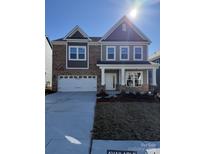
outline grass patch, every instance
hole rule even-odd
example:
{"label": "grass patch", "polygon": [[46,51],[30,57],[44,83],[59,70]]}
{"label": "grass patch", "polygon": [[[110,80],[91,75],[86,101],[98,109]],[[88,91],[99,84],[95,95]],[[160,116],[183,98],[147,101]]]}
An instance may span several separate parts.
{"label": "grass patch", "polygon": [[159,141],[160,139],[160,104],[158,103],[136,102],[102,102],[96,104],[95,113],[94,125],[93,132],[93,139],[112,140],[138,140]]}

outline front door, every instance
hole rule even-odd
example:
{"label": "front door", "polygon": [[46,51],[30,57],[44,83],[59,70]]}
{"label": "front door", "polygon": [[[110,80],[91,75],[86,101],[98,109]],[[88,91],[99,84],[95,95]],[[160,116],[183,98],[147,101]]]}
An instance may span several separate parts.
{"label": "front door", "polygon": [[116,77],[116,73],[105,73],[105,86],[106,90],[116,90],[116,82],[117,78]]}

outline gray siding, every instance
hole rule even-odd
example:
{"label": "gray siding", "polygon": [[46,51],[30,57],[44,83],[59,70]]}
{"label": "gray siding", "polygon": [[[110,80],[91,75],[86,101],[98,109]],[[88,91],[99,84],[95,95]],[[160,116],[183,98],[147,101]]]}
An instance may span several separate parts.
{"label": "gray siding", "polygon": [[84,68],[85,67],[86,69],[87,65],[87,61],[69,61],[67,64],[68,67],[83,67]]}
{"label": "gray siding", "polygon": [[[124,46],[122,45],[108,45],[111,46],[115,46],[116,48],[116,61],[120,61],[120,46]],[[148,47],[145,45],[141,46],[143,47],[143,59],[145,62],[148,58]],[[129,61],[134,61],[133,53],[133,49],[134,45],[130,45],[129,48]],[[102,61],[106,61],[106,45],[102,45]]]}
{"label": "gray siding", "polygon": [[[106,41],[148,41],[146,40],[145,40],[140,36],[132,29],[130,25],[125,22],[123,22],[120,26],[113,31],[105,40]],[[126,31],[122,31],[122,24],[126,24]]]}

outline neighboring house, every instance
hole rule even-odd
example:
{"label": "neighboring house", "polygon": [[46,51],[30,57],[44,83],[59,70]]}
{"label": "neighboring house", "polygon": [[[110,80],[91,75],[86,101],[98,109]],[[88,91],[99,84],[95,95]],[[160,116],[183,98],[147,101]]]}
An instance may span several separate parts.
{"label": "neighboring house", "polygon": [[[152,81],[154,76],[156,78],[157,88],[158,89],[160,89],[160,67],[156,70],[156,74],[157,75],[153,76],[152,71],[149,71],[149,79],[150,85],[152,85]],[[160,65],[160,51],[156,51],[158,52],[154,52],[150,57],[149,55],[149,61],[157,64]]]}
{"label": "neighboring house", "polygon": [[[148,72],[151,68],[155,74],[158,66],[149,62],[148,59],[148,46],[151,42],[125,15],[102,37],[90,37],[78,26],[74,27],[65,37],[52,41],[53,47],[53,89],[57,91],[89,91],[112,90],[122,91],[120,90],[145,92],[149,90],[149,83]],[[153,79],[152,83],[156,85],[156,80]],[[96,26],[94,30],[98,30]]]}
{"label": "neighboring house", "polygon": [[45,88],[48,89],[52,89],[52,46],[51,42],[50,42],[48,37],[46,35],[45,38]]}

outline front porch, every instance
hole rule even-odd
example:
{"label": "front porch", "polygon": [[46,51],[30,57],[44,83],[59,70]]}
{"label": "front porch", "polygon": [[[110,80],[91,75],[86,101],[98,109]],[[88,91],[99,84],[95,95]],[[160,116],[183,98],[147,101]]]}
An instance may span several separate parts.
{"label": "front porch", "polygon": [[[133,92],[145,92],[149,91],[149,78],[148,74],[149,70],[152,70],[153,74],[157,74],[156,73],[157,66],[155,65],[150,64],[148,65],[113,65],[109,64],[109,65],[102,64],[98,64],[99,67],[101,71],[100,85],[98,89],[98,91],[102,90],[109,91],[117,91],[122,92],[120,91]],[[156,86],[156,80],[155,75],[153,75],[152,82],[152,86]]]}

